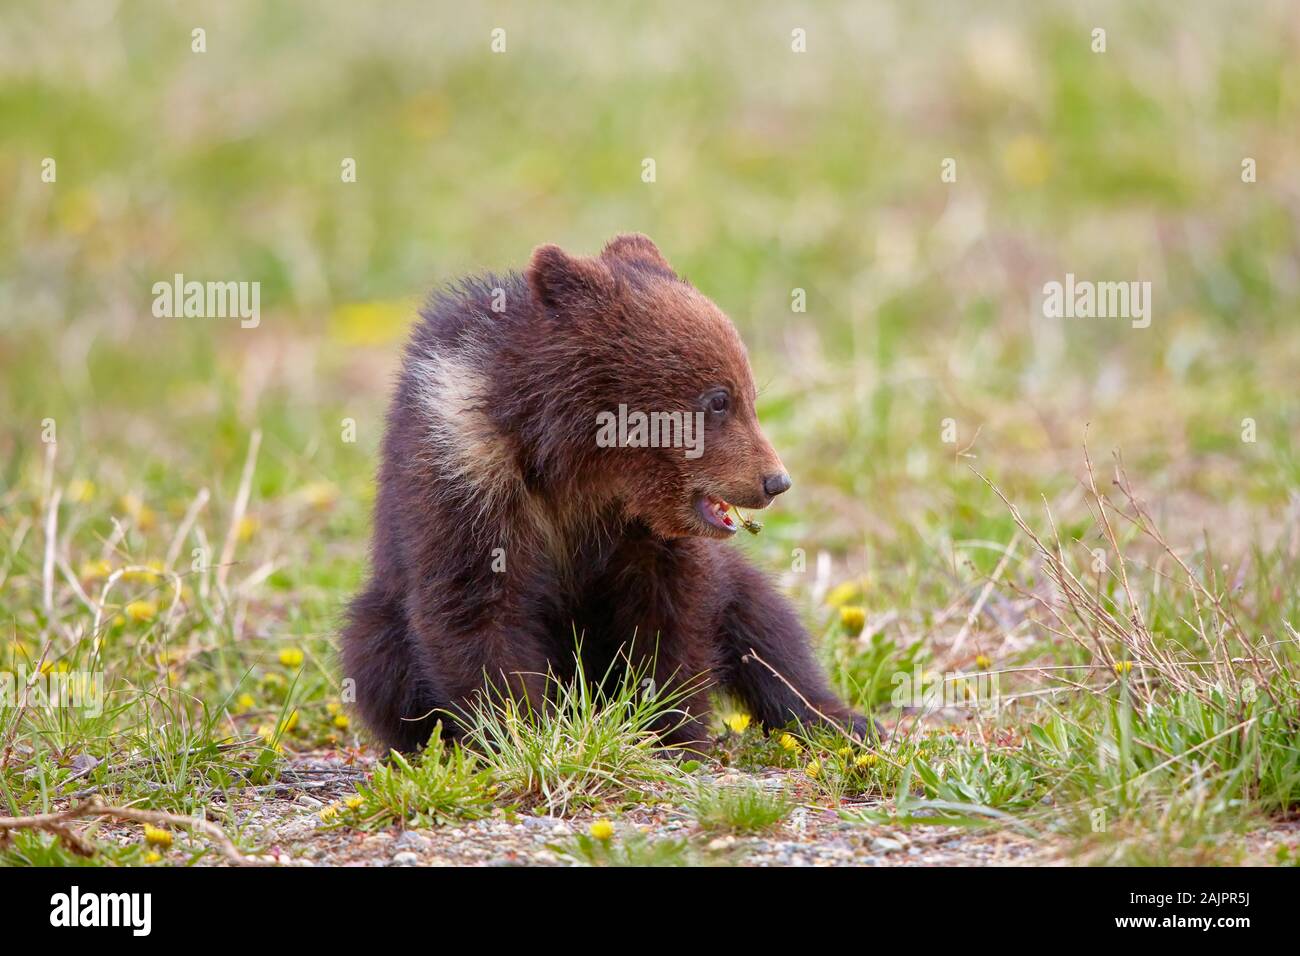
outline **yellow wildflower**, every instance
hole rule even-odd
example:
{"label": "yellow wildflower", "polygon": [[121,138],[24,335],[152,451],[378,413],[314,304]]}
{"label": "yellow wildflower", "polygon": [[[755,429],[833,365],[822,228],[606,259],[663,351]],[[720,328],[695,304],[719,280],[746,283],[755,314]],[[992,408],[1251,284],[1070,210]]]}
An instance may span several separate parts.
{"label": "yellow wildflower", "polygon": [[986,670],[990,668],[992,663],[989,657],[983,654],[981,654],[976,657],[975,661],[976,667],[982,670]]}
{"label": "yellow wildflower", "polygon": [[840,607],[840,622],[845,632],[852,636],[858,636],[864,628],[866,620],[866,613],[864,607],[846,605]]}
{"label": "yellow wildflower", "polygon": [[861,754],[855,760],[855,766],[859,768],[865,768],[873,766],[878,762],[878,756],[875,754]]}
{"label": "yellow wildflower", "polygon": [[330,482],[314,482],[303,487],[299,492],[303,500],[309,505],[318,509],[325,509],[332,505],[338,498],[338,488]]}
{"label": "yellow wildflower", "polygon": [[778,743],[784,749],[791,752],[799,750],[800,746],[798,740],[789,733],[783,733],[778,739]]}
{"label": "yellow wildflower", "polygon": [[807,775],[814,778],[818,777],[822,769],[820,761],[816,760],[812,760],[806,765],[805,770]]}
{"label": "yellow wildflower", "polygon": [[344,730],[348,729],[350,725],[350,718],[345,714],[336,714],[333,719],[333,724],[336,728]]}
{"label": "yellow wildflower", "polygon": [[1114,668],[1117,675],[1123,676],[1131,673],[1133,662],[1129,660],[1122,660],[1115,663]]}
{"label": "yellow wildflower", "polygon": [[238,711],[245,712],[251,709],[255,706],[255,699],[250,693],[242,693],[236,700],[236,707]]}
{"label": "yellow wildflower", "polygon": [[158,609],[154,602],[145,600],[136,600],[127,604],[123,610],[128,619],[138,622],[147,622],[156,617]]}
{"label": "yellow wildflower", "polygon": [[600,819],[592,823],[590,827],[590,835],[594,838],[603,842],[609,841],[612,837],[614,833],[614,828],[611,822],[606,819]]}
{"label": "yellow wildflower", "polygon": [[96,580],[106,578],[112,571],[111,564],[106,560],[101,559],[82,562],[80,569],[80,577],[84,580]]}
{"label": "yellow wildflower", "polygon": [[162,855],[154,851],[150,851],[144,854],[144,862],[150,864],[157,863],[162,860]]}
{"label": "yellow wildflower", "polygon": [[154,527],[156,520],[154,513],[136,494],[126,494],[119,499],[120,506],[142,531],[149,531]]}
{"label": "yellow wildflower", "polygon": [[286,667],[295,668],[301,665],[304,660],[304,654],[302,650],[298,648],[285,648],[280,651],[278,657],[280,663]]}
{"label": "yellow wildflower", "polygon": [[726,721],[727,727],[735,734],[743,734],[750,725],[751,721],[750,715],[737,713],[729,716]]}
{"label": "yellow wildflower", "polygon": [[323,808],[320,812],[320,817],[323,822],[328,822],[336,817],[338,813],[338,810],[336,806],[331,804]]}
{"label": "yellow wildflower", "polygon": [[357,810],[361,808],[364,802],[362,797],[358,795],[354,795],[345,799],[345,806],[350,810]]}
{"label": "yellow wildflower", "polygon": [[155,827],[146,823],[144,826],[144,837],[147,844],[153,846],[164,848],[168,848],[172,845],[173,839],[172,833],[166,829]]}
{"label": "yellow wildflower", "polygon": [[67,487],[68,499],[73,502],[84,503],[90,502],[95,497],[96,487],[92,481],[78,479],[70,482]]}

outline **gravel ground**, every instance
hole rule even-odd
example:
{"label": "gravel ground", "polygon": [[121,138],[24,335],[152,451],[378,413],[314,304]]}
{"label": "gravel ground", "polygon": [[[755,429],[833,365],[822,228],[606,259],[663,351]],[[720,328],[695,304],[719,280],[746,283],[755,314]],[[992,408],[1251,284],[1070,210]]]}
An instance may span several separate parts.
{"label": "gravel ground", "polygon": [[[236,807],[246,833],[266,852],[288,864],[356,866],[442,866],[571,865],[574,861],[550,848],[586,831],[596,816],[585,812],[564,818],[547,815],[501,813],[485,820],[420,830],[391,829],[369,833],[345,827],[322,828],[321,809],[353,793],[356,781],[374,761],[370,756],[347,761],[336,755],[317,754],[297,756],[279,783]],[[755,866],[853,866],[1004,865],[1031,861],[1040,848],[1024,836],[1002,833],[973,834],[962,828],[940,826],[880,827],[846,822],[830,809],[798,805],[780,826],[764,836],[713,836],[700,832],[686,812],[664,804],[630,807],[610,816],[621,838],[636,830],[653,839],[686,837],[711,860]],[[770,787],[793,787],[794,775],[779,770],[753,775],[731,770],[702,778],[721,785],[751,779]]]}
{"label": "gravel ground", "polygon": [[[754,781],[766,787],[787,789],[801,802],[778,827],[761,836],[718,836],[700,831],[687,811],[667,801],[623,807],[616,813],[577,813],[568,817],[499,811],[488,819],[427,829],[389,828],[371,833],[344,826],[325,826],[320,812],[354,794],[356,785],[375,764],[375,755],[363,751],[346,754],[330,752],[294,755],[276,784],[242,792],[234,810],[243,834],[262,860],[302,866],[566,866],[577,861],[553,847],[568,844],[599,818],[613,821],[619,842],[638,832],[651,840],[685,838],[702,862],[756,866],[961,866],[1066,865],[1080,862],[1061,840],[1029,837],[1007,829],[975,832],[963,827],[917,825],[903,828],[844,821],[834,810],[818,805],[796,774],[780,770],[750,773],[729,769],[701,774],[701,781],[723,785]],[[1274,863],[1279,845],[1286,845],[1294,858],[1300,850],[1300,819],[1281,822],[1239,838],[1240,862],[1259,866]],[[125,842],[139,838],[135,831],[110,824],[105,830]],[[222,866],[221,856],[210,853],[202,863]],[[870,803],[844,804],[848,810],[870,807]],[[183,846],[193,838],[178,835]]]}

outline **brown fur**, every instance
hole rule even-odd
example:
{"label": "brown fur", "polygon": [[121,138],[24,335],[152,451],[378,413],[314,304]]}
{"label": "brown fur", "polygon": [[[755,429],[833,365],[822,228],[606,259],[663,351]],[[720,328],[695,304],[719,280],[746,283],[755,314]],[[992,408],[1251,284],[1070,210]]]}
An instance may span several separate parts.
{"label": "brown fur", "polygon": [[[817,718],[805,703],[865,735],[869,723],[834,698],[810,653],[808,638],[792,608],[696,509],[701,493],[747,508],[764,508],[785,469],[756,421],[754,384],[743,344],[731,322],[713,303],[676,275],[648,237],[624,234],[611,241],[597,258],[572,257],[554,245],[537,248],[524,276],[473,278],[433,298],[414,330],[388,418],[376,503],[372,578],[352,603],[342,641],[344,677],[356,680],[357,705],[371,731],[387,745],[410,751],[427,740],[436,719],[455,720],[490,681],[499,689],[543,707],[548,673],[572,675],[577,632],[584,664],[599,674],[618,659],[653,662],[659,687],[697,678],[737,695],[768,728]],[[694,412],[719,388],[730,394],[725,412],[706,411],[703,455],[692,460],[679,448],[597,447],[597,415],[618,409]],[[670,744],[702,746],[707,738],[708,691],[696,690],[685,703],[691,719],[665,736]],[[750,657],[751,650],[782,674],[784,682]]]}

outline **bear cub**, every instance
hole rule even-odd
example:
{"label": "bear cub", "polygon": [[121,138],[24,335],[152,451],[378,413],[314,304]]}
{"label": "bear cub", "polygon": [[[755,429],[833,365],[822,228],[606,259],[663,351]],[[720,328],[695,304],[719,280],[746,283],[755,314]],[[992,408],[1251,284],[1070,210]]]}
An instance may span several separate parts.
{"label": "bear cub", "polygon": [[819,721],[818,712],[865,739],[872,724],[835,698],[811,652],[809,638],[790,603],[726,541],[737,532],[730,508],[762,509],[792,485],[756,418],[754,382],[745,349],[729,317],[671,268],[651,239],[632,233],[615,237],[597,257],[573,257],[554,245],[537,247],[524,274],[470,278],[432,297],[411,335],[388,416],[379,472],[369,584],[351,601],[341,644],[343,676],[355,680],[356,704],[369,730],[386,746],[410,752],[426,742],[439,719],[453,738],[462,730],[457,721],[488,688],[533,708],[545,708],[550,674],[564,681],[573,675],[578,650],[586,674],[602,675],[621,662],[651,670],[655,686],[684,692],[680,710],[660,728],[665,745],[700,749],[708,746],[709,690],[728,691],[766,728]]}

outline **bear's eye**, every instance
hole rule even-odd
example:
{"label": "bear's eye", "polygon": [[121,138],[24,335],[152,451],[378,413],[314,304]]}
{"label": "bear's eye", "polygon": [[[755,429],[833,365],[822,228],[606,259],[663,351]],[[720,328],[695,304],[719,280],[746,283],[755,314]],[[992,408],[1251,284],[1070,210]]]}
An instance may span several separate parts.
{"label": "bear's eye", "polygon": [[716,415],[720,415],[725,414],[729,407],[729,396],[725,390],[720,389],[705,394],[703,397],[703,405],[707,411]]}

